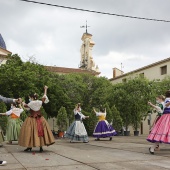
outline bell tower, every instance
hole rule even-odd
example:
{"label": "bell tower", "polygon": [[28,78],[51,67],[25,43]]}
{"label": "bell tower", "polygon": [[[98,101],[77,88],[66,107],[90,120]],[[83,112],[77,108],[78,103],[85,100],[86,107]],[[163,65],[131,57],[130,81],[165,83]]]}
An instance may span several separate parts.
{"label": "bell tower", "polygon": [[86,70],[99,72],[98,66],[96,66],[92,56],[92,51],[93,47],[95,44],[93,40],[92,39],[92,34],[89,34],[87,31],[87,27],[90,27],[88,26],[87,25],[87,20],[86,22],[86,26],[82,26],[82,28],[86,27],[86,31],[82,36],[81,41],[82,39],[82,43],[80,51],[81,54],[80,67],[81,68]]}

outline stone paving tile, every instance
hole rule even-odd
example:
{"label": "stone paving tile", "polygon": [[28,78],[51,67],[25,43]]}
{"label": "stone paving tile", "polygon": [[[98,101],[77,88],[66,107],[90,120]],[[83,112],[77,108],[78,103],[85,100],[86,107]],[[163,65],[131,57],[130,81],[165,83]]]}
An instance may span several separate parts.
{"label": "stone paving tile", "polygon": [[152,162],[144,161],[132,161],[130,162],[122,162],[114,163],[110,163],[100,164],[102,163],[94,164],[89,164],[92,166],[98,169],[105,170],[166,170],[170,168],[170,167],[165,167],[165,161],[163,165],[159,165],[161,164],[159,162],[157,165],[150,163]]}
{"label": "stone paving tile", "polygon": [[[103,164],[106,160],[108,162],[127,161],[140,160],[142,161],[147,160],[151,160],[153,159],[153,155],[140,153],[133,152],[115,149],[107,148],[101,148],[89,145],[83,145],[81,144],[76,146],[73,144],[72,148],[69,144],[69,146],[65,146],[59,145],[61,146],[57,149],[57,153],[62,155],[65,156],[70,157],[75,160],[80,161],[84,163],[90,163],[103,162]],[[163,157],[154,156],[154,159],[163,159]],[[102,156],[102,155],[104,155],[104,160]],[[55,151],[55,149],[52,150]],[[148,152],[147,150],[146,152]],[[87,148],[89,149],[86,149]]]}
{"label": "stone paving tile", "polygon": [[44,170],[96,170],[96,168],[91,167],[87,165],[71,165],[67,166],[63,166],[51,167],[45,167],[33,168],[29,168],[26,170],[41,170],[39,169]]}
{"label": "stone paving tile", "polygon": [[13,164],[11,163],[15,164],[19,163],[13,155],[9,153],[5,154],[0,154],[0,160],[3,160],[8,161],[6,162]]}
{"label": "stone paving tile", "polygon": [[32,152],[33,153],[13,153],[14,157],[21,163],[22,163],[23,166],[28,168],[29,167],[43,167],[54,166],[63,165],[67,165],[80,164],[75,161],[61,156],[51,152],[36,153]]}
{"label": "stone paving tile", "polygon": [[86,144],[82,143],[69,143],[69,140],[65,139],[58,139],[54,145],[48,147],[44,147],[44,153],[38,153],[39,148],[33,148],[33,152],[26,152],[22,151],[26,148],[21,147],[16,144],[10,145],[5,144],[0,150],[0,160],[7,160],[8,164],[2,167],[0,165],[0,169],[8,170],[6,169],[27,170],[51,170],[55,169],[60,170],[70,170],[74,169],[83,170],[96,170],[94,169],[108,170],[112,169],[117,170],[121,169],[124,170],[161,170],[170,169],[169,156],[170,158],[170,145],[161,145],[161,150],[156,152],[155,151],[155,155],[150,155],[148,149],[151,144],[145,140],[146,136],[142,137],[114,137],[113,141],[109,141],[105,139],[99,142],[94,141],[94,138],[90,138],[90,142]]}
{"label": "stone paving tile", "polygon": [[19,163],[15,164],[15,163],[10,164],[12,163],[8,163],[7,165],[1,166],[0,165],[0,170],[27,170]]}

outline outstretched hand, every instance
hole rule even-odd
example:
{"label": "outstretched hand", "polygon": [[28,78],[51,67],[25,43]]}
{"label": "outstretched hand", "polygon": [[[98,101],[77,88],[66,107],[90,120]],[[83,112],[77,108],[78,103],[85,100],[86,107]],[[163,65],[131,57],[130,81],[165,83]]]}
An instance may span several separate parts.
{"label": "outstretched hand", "polygon": [[44,88],[45,90],[48,89],[48,86],[45,85]]}
{"label": "outstretched hand", "polygon": [[22,99],[20,98],[16,99],[15,102],[19,104],[22,103]]}
{"label": "outstretched hand", "polygon": [[153,104],[150,102],[147,103],[151,106]]}

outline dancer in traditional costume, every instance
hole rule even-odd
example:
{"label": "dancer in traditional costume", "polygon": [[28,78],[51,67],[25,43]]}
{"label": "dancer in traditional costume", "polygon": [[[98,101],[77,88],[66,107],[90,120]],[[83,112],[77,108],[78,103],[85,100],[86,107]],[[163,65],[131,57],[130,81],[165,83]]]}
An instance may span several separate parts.
{"label": "dancer in traditional costume", "polygon": [[78,141],[83,141],[85,143],[89,142],[88,141],[88,137],[87,132],[84,125],[82,120],[90,117],[88,116],[86,116],[81,113],[81,108],[80,104],[81,103],[77,104],[74,110],[75,121],[74,121],[68,129],[66,133],[66,137],[72,140],[69,142]]}
{"label": "dancer in traditional costume", "polygon": [[164,104],[164,110],[162,115],[157,122],[151,131],[147,139],[147,141],[154,143],[154,145],[149,148],[149,152],[153,155],[156,148],[159,144],[159,143],[163,143],[170,144],[170,90],[168,91],[167,91],[165,95],[166,97]]}
{"label": "dancer in traditional costume", "polygon": [[[21,98],[16,99],[8,98],[4,97],[0,95],[0,102],[3,102],[8,104],[17,103],[21,103],[22,102]],[[6,165],[7,163],[7,161],[0,161],[0,166]],[[0,137],[1,142],[4,140],[3,133],[2,134],[1,132]]]}
{"label": "dancer in traditional costume", "polygon": [[44,117],[42,115],[40,111],[40,107],[41,108],[43,103],[47,103],[48,101],[47,94],[46,96],[48,86],[45,86],[44,89],[44,95],[42,98],[42,100],[38,100],[38,95],[36,94],[32,94],[28,97],[30,97],[30,102],[27,104],[23,103],[24,107],[29,108],[30,110],[30,116],[26,118],[21,128],[19,140],[18,144],[21,146],[26,147],[28,147],[23,151],[31,151],[32,149],[32,147],[40,147],[40,152],[43,152],[43,150],[42,146],[47,146],[51,145],[55,143],[54,138],[48,123]]}
{"label": "dancer in traditional costume", "polygon": [[[155,105],[150,102],[147,103],[156,110],[157,114],[155,119],[150,129],[150,133],[151,131],[155,125],[162,115],[163,114],[164,106],[165,97],[162,95],[156,97],[156,103],[158,104]],[[160,148],[159,149],[159,144],[158,144],[155,149],[155,150],[159,150]]]}
{"label": "dancer in traditional costume", "polygon": [[99,112],[95,112],[97,111],[93,108],[94,111],[97,117],[98,115],[99,119],[99,120],[95,128],[93,133],[93,137],[97,138],[94,140],[98,141],[101,139],[99,138],[104,138],[109,137],[110,140],[112,140],[112,136],[116,135],[117,134],[115,130],[113,128],[108,122],[106,119],[106,109],[104,109],[101,107]]}
{"label": "dancer in traditional costume", "polygon": [[162,116],[164,108],[165,97],[163,95],[159,95],[161,96],[156,97],[156,103],[158,104],[155,105],[150,102],[147,103],[156,110],[157,114],[157,115],[151,127],[152,130],[153,127],[160,118]]}
{"label": "dancer in traditional costume", "polygon": [[24,111],[22,107],[21,108],[21,104],[17,105],[18,104],[12,104],[12,108],[8,111],[5,113],[0,113],[0,115],[4,115],[9,116],[8,119],[6,134],[6,140],[10,142],[9,143],[13,144],[12,143],[12,141],[18,141],[18,137],[19,137],[21,126],[23,122],[22,121],[20,118],[20,114]]}

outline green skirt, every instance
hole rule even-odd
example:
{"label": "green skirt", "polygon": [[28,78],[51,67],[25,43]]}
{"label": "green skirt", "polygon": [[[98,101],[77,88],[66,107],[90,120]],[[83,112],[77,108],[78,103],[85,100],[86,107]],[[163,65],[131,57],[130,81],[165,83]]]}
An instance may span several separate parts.
{"label": "green skirt", "polygon": [[9,117],[7,126],[6,135],[6,140],[9,141],[18,141],[18,139],[20,132],[21,127],[23,122],[20,118],[16,118],[14,119]]}

